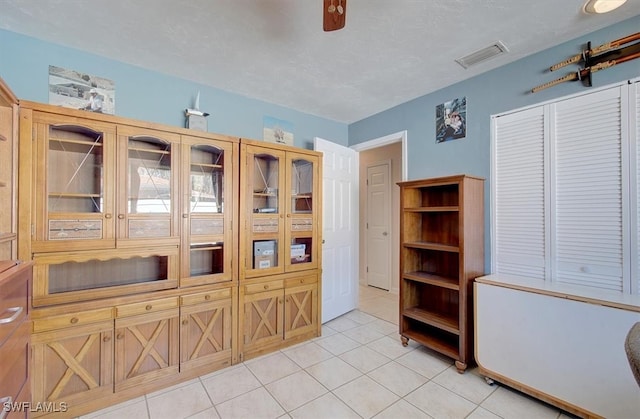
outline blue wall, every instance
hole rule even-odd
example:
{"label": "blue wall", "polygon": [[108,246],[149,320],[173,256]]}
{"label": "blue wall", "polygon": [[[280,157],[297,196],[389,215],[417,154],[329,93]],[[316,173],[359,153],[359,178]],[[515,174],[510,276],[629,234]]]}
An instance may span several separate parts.
{"label": "blue wall", "polygon": [[280,106],[246,97],[109,59],[103,57],[39,40],[12,32],[0,30],[0,75],[18,98],[37,102],[48,103],[48,66],[53,65],[95,75],[115,81],[115,91],[116,115],[142,120],[183,127],[185,123],[184,109],[191,106],[198,91],[200,91],[200,108],[211,114],[208,118],[208,131],[246,138],[263,139],[263,116],[269,116],[288,121],[293,124],[295,146],[311,149],[315,135],[347,146],[348,128],[346,124],[322,118]]}
{"label": "blue wall", "polygon": [[[567,82],[534,94],[527,92],[532,88],[577,70],[579,66],[573,65],[554,72],[545,71],[548,67],[578,53],[589,40],[594,46],[638,32],[640,15],[620,23],[527,57],[459,83],[452,85],[357,122],[349,125],[349,146],[407,129],[408,153],[408,179],[417,179],[463,173],[485,177],[485,259],[486,271],[490,272],[490,138],[490,119],[491,115],[546,101],[571,94],[589,91],[581,82]],[[467,96],[467,138],[435,144],[435,110],[436,106],[452,99]],[[593,74],[593,86],[597,87],[634,78],[640,77],[640,58]]]}
{"label": "blue wall", "polygon": [[[408,131],[408,179],[415,179],[461,173],[476,175],[487,179],[485,191],[486,271],[490,272],[489,253],[490,119],[491,115],[575,93],[588,91],[580,82],[570,82],[533,94],[527,92],[533,87],[548,82],[578,68],[574,65],[550,74],[546,68],[575,54],[589,41],[596,45],[637,32],[640,25],[640,15],[618,24],[535,54],[465,81],[444,88],[347,126],[340,123],[209,87],[14,33],[0,30],[0,75],[20,98],[40,102],[48,102],[48,65],[54,65],[93,74],[113,80],[116,86],[116,115],[177,126],[184,126],[183,110],[192,103],[196,93],[201,92],[200,108],[209,112],[209,131],[240,137],[262,139],[263,115],[293,122],[296,147],[312,148],[313,137],[318,136],[345,145],[353,145],[404,130]],[[435,106],[461,96],[467,97],[467,138],[435,144]],[[593,74],[594,88],[640,76],[640,59]]]}

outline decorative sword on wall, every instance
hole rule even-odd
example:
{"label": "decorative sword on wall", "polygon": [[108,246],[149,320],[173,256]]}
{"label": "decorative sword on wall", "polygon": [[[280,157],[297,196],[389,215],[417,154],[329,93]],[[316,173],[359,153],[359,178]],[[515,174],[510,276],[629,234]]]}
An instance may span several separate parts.
{"label": "decorative sword on wall", "polygon": [[587,86],[591,86],[591,77],[592,73],[626,62],[640,57],[640,41],[625,47],[615,49],[618,47],[640,39],[640,32],[606,43],[592,49],[589,41],[586,49],[581,53],[554,65],[549,68],[550,72],[574,63],[583,62],[584,67],[576,72],[570,73],[565,76],[533,88],[530,92],[534,93],[567,81],[581,81]]}

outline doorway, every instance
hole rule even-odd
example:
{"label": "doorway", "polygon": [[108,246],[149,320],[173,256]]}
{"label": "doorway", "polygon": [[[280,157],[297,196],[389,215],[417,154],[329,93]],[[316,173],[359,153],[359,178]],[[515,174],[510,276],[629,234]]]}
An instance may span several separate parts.
{"label": "doorway", "polygon": [[390,225],[388,230],[381,230],[380,234],[386,231],[389,245],[387,251],[388,257],[375,262],[384,263],[384,266],[375,266],[376,271],[385,273],[387,285],[379,288],[387,289],[396,295],[399,291],[399,281],[397,273],[399,272],[399,188],[395,183],[407,179],[407,132],[403,131],[365,142],[350,147],[359,152],[360,167],[359,174],[360,191],[359,196],[360,218],[359,241],[360,245],[359,266],[359,283],[366,286],[371,285],[378,287],[377,282],[383,278],[369,278],[367,271],[367,265],[371,274],[372,264],[370,260],[377,250],[369,252],[374,244],[367,235],[366,223],[368,216],[367,209],[369,205],[369,199],[366,185],[368,176],[367,168],[381,162],[390,161],[390,174],[388,183],[390,187]]}
{"label": "doorway", "polygon": [[391,240],[392,214],[391,181],[391,159],[371,164],[366,167],[366,179],[365,238],[364,246],[360,247],[365,251],[365,262],[366,266],[365,275],[366,284],[378,288],[389,291],[391,287],[392,244]]}

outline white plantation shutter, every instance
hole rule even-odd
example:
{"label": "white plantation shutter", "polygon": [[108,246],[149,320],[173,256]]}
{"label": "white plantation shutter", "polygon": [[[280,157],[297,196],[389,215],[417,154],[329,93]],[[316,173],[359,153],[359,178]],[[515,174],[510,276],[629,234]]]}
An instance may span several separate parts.
{"label": "white plantation shutter", "polygon": [[596,291],[640,295],[640,80],[630,83],[621,83],[614,87],[597,90],[502,115],[492,117],[491,231],[492,237],[492,273],[507,274],[581,287]]}
{"label": "white plantation shutter", "polygon": [[494,272],[541,279],[545,279],[545,227],[544,134],[544,111],[542,106],[524,111],[498,117],[492,120],[494,136],[494,177],[493,191],[495,210],[493,215],[494,235]]}
{"label": "white plantation shutter", "polygon": [[551,106],[554,124],[550,133],[553,146],[552,165],[552,223],[554,227],[551,238],[553,278],[555,282],[574,284],[615,291],[624,292],[626,273],[624,251],[628,244],[627,229],[628,205],[624,191],[627,169],[623,160],[623,149],[626,145],[626,131],[621,112],[621,93],[618,87],[561,101]]}

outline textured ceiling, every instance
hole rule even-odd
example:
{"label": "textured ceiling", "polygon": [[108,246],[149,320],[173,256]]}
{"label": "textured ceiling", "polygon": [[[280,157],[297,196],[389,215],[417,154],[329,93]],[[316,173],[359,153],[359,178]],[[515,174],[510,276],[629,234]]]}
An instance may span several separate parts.
{"label": "textured ceiling", "polygon": [[[385,0],[348,0],[346,28],[333,32],[322,31],[322,0],[121,0],[99,1],[63,0],[0,0],[0,28],[86,51],[117,60],[344,123],[351,123],[394,106],[539,51],[631,17],[640,14],[640,0],[629,0],[622,8],[605,15],[587,15],[582,12],[583,0]],[[456,59],[499,41],[503,41],[510,52],[465,70],[456,63]]]}

